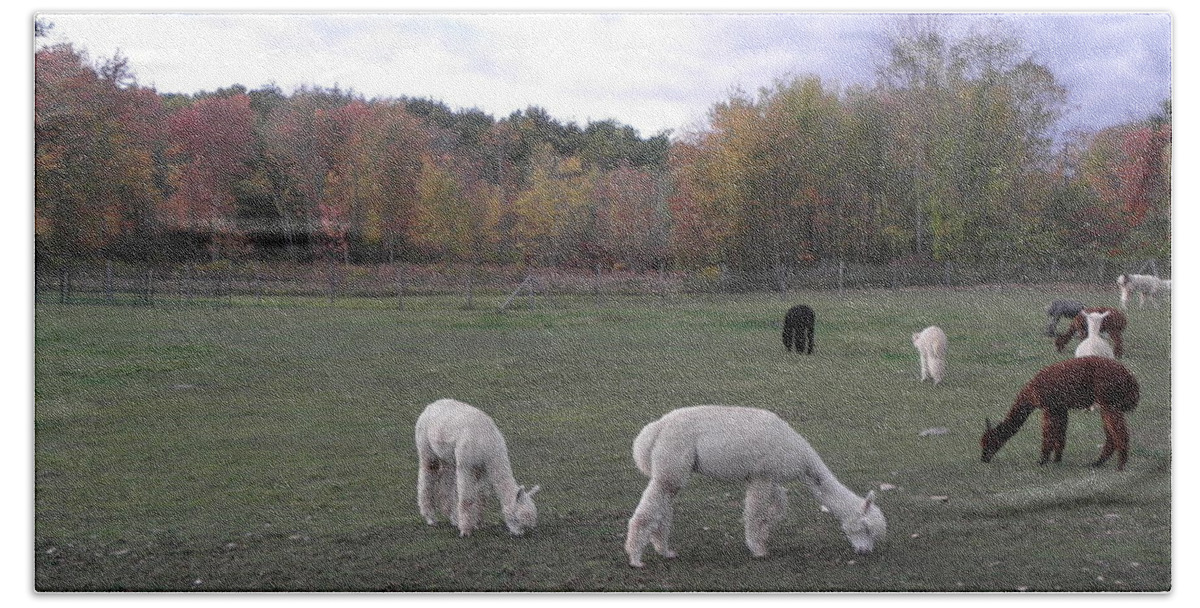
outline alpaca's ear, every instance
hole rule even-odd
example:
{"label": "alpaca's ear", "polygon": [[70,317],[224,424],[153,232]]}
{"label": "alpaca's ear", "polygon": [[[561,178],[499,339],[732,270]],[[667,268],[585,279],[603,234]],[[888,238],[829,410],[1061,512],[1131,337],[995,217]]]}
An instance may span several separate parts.
{"label": "alpaca's ear", "polygon": [[868,513],[875,500],[875,492],[872,490],[868,492],[862,510],[863,514]]}
{"label": "alpaca's ear", "polygon": [[989,418],[985,418],[985,430],[987,431],[991,431],[993,427],[992,426]]}
{"label": "alpaca's ear", "polygon": [[532,489],[528,490],[527,494],[531,499],[540,489],[540,485],[535,485]]}

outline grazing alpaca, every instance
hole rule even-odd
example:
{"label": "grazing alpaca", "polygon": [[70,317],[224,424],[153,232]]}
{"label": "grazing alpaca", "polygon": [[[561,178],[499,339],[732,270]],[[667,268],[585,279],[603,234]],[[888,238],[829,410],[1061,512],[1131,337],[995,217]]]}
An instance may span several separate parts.
{"label": "grazing alpaca", "polygon": [[789,352],[794,351],[798,353],[812,354],[814,346],[815,314],[811,307],[802,304],[795,306],[788,310],[785,316],[782,338],[785,347]]}
{"label": "grazing alpaca", "polygon": [[1082,311],[1085,306],[1082,302],[1075,300],[1056,300],[1046,307],[1046,313],[1049,319],[1045,335],[1053,337],[1057,332],[1057,325],[1060,318],[1064,318],[1072,320]]}
{"label": "grazing alpaca", "polygon": [[532,498],[540,488],[536,485],[528,491],[514,480],[505,440],[491,417],[470,405],[451,399],[441,399],[427,406],[415,424],[415,442],[419,459],[418,486],[418,509],[429,525],[435,525],[438,514],[444,514],[460,530],[460,536],[468,536],[480,525],[483,512],[483,484],[488,484],[500,500],[504,520],[511,534],[520,535],[537,525],[537,511]]}
{"label": "grazing alpaca", "polygon": [[941,382],[945,373],[947,346],[947,339],[943,330],[936,326],[931,326],[918,333],[912,334],[912,342],[920,355],[921,381],[931,378],[935,386]]}
{"label": "grazing alpaca", "polygon": [[1043,433],[1040,465],[1052,460],[1060,462],[1065,445],[1068,411],[1072,409],[1087,409],[1098,405],[1104,425],[1107,440],[1094,466],[1100,466],[1116,451],[1118,455],[1118,470],[1122,470],[1127,460],[1129,436],[1123,413],[1135,410],[1139,399],[1139,385],[1133,375],[1120,363],[1112,359],[1092,356],[1065,360],[1043,368],[1022,388],[1005,419],[994,427],[985,419],[986,429],[981,438],[982,462],[989,462],[999,450],[1019,429],[1034,410],[1041,409],[1043,414]]}
{"label": "grazing alpaca", "polygon": [[1085,314],[1087,321],[1087,337],[1079,343],[1075,351],[1075,357],[1092,356],[1100,356],[1110,358],[1115,358],[1113,349],[1100,335],[1102,321],[1111,313],[1105,312],[1090,312]]}
{"label": "grazing alpaca", "polygon": [[770,528],[785,516],[787,505],[786,489],[780,484],[797,479],[807,484],[815,499],[842,521],[842,528],[857,553],[869,553],[886,533],[886,519],[874,502],[874,492],[862,498],[841,484],[806,440],[775,414],[761,409],[720,406],[700,406],[677,409],[644,427],[633,443],[633,456],[639,471],[651,478],[629,523],[625,547],[631,567],[643,567],[642,552],[651,543],[660,555],[670,558],[676,555],[668,546],[673,511],[671,502],[695,471],[718,479],[745,483],[744,526],[746,543],[754,557],[764,557]]}
{"label": "grazing alpaca", "polygon": [[1127,318],[1125,314],[1117,309],[1109,307],[1091,307],[1083,309],[1068,328],[1067,333],[1057,336],[1055,340],[1055,347],[1058,352],[1062,352],[1067,343],[1071,341],[1077,333],[1082,339],[1088,335],[1086,313],[1107,313],[1102,322],[1099,329],[1101,333],[1107,334],[1112,341],[1112,347],[1113,355],[1117,358],[1121,358],[1123,354],[1123,332],[1127,324]]}
{"label": "grazing alpaca", "polygon": [[1153,304],[1157,307],[1158,303],[1156,296],[1161,291],[1169,293],[1171,288],[1169,280],[1165,281],[1153,275],[1140,275],[1136,274],[1128,275],[1123,274],[1118,277],[1117,282],[1120,292],[1121,307],[1127,309],[1127,303],[1130,294],[1136,292],[1139,297],[1139,308],[1143,307],[1147,296],[1149,296]]}

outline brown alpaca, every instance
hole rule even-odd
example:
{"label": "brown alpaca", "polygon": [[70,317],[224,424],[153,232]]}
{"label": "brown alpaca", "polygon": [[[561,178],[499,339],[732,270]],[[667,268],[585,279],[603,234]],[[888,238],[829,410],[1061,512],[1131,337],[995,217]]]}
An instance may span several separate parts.
{"label": "brown alpaca", "polygon": [[985,419],[986,429],[981,438],[982,462],[989,462],[999,450],[1019,429],[1034,410],[1041,409],[1043,416],[1043,433],[1040,465],[1052,460],[1060,462],[1065,445],[1069,409],[1087,409],[1096,404],[1104,424],[1106,441],[1098,458],[1091,466],[1102,466],[1115,451],[1118,455],[1117,471],[1123,470],[1128,455],[1129,439],[1124,413],[1135,409],[1139,399],[1139,385],[1131,373],[1119,362],[1104,357],[1088,356],[1062,361],[1043,368],[1022,388],[1006,417],[994,427]]}
{"label": "brown alpaca", "polygon": [[1122,335],[1127,323],[1127,317],[1119,310],[1108,307],[1089,307],[1082,310],[1080,314],[1076,316],[1065,334],[1058,335],[1055,340],[1055,346],[1058,352],[1062,352],[1067,343],[1071,341],[1077,333],[1081,339],[1087,337],[1087,326],[1086,313],[1098,313],[1109,312],[1102,322],[1100,331],[1107,334],[1113,340],[1113,354],[1120,359],[1123,353],[1123,346]]}

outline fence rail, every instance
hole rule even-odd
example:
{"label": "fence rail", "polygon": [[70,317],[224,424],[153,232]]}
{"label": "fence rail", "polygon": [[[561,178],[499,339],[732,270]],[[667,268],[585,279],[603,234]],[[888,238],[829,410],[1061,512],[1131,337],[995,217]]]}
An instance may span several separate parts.
{"label": "fence rail", "polygon": [[541,295],[578,295],[599,298],[624,295],[653,295],[667,297],[679,294],[808,289],[829,290],[882,288],[889,289],[923,286],[961,286],[1002,283],[1056,283],[1111,284],[1118,273],[1138,271],[1138,267],[1124,268],[1106,260],[1069,264],[1052,261],[1037,266],[1000,262],[986,266],[961,266],[949,263],[867,265],[835,262],[802,268],[784,267],[753,275],[716,267],[694,272],[644,272],[531,269],[512,266],[428,266],[406,265],[351,266],[336,264],[283,267],[247,267],[188,265],[167,268],[134,266],[109,262],[50,269],[35,269],[35,301],[43,302],[142,305],[251,302],[292,298],[323,298],[332,302],[341,298],[395,298],[400,308],[406,296],[511,294],[530,277],[535,277]]}

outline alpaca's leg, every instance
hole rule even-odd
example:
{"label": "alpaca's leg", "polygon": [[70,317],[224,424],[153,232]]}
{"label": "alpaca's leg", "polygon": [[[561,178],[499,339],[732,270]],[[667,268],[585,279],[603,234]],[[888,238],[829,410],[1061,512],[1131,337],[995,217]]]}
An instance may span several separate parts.
{"label": "alpaca's leg", "polygon": [[1062,441],[1061,436],[1065,434],[1065,426],[1066,418],[1065,414],[1053,414],[1048,410],[1043,410],[1043,419],[1041,458],[1038,464],[1044,464],[1050,461],[1052,455],[1056,455],[1055,462],[1061,460],[1061,450],[1060,445]]}
{"label": "alpaca's leg", "polygon": [[651,529],[649,540],[657,553],[665,558],[671,559],[676,557],[677,553],[670,548],[669,543],[669,537],[673,522],[673,507],[668,503],[665,508],[660,514],[661,518],[658,525]]}
{"label": "alpaca's leg", "polygon": [[1061,462],[1065,446],[1068,421],[1068,416],[1066,410],[1063,413],[1053,416],[1052,429],[1053,433],[1052,438],[1052,450],[1054,463]]}
{"label": "alpaca's leg", "polygon": [[811,322],[805,327],[806,339],[806,353],[811,355],[815,346],[815,323]]}
{"label": "alpaca's leg", "polygon": [[473,467],[458,466],[456,469],[455,482],[457,497],[457,526],[460,532],[460,536],[468,536],[480,525],[480,503],[479,472]]}
{"label": "alpaca's leg", "polygon": [[768,554],[767,542],[771,528],[786,516],[787,502],[786,488],[766,480],[753,480],[747,484],[744,507],[744,522],[746,543],[754,557],[764,557]]}
{"label": "alpaca's leg", "polygon": [[439,488],[441,473],[441,465],[436,459],[430,458],[423,454],[419,454],[419,464],[417,488],[418,503],[419,511],[429,525],[436,525],[439,497]]}
{"label": "alpaca's leg", "polygon": [[1121,358],[1123,354],[1123,346],[1122,331],[1117,331],[1113,332],[1108,332],[1113,342],[1113,346],[1114,356],[1117,358]]}
{"label": "alpaca's leg", "polygon": [[439,462],[439,468],[434,485],[434,504],[435,512],[446,516],[453,527],[458,527],[457,493],[456,470],[450,462]]}
{"label": "alpaca's leg", "polygon": [[925,382],[929,375],[929,367],[928,356],[924,350],[920,350],[919,354],[920,360],[920,364],[921,382]]}
{"label": "alpaca's leg", "polygon": [[681,487],[673,484],[664,484],[660,479],[652,478],[648,484],[637,507],[629,521],[625,546],[630,565],[638,568],[643,567],[642,554],[647,545],[652,544],[657,552],[664,557],[671,558],[677,556],[668,546],[670,529],[673,515],[671,501]]}
{"label": "alpaca's leg", "polygon": [[1127,425],[1122,413],[1102,404],[1101,409],[1102,419],[1105,425],[1106,441],[1100,456],[1092,465],[1098,467],[1105,463],[1115,450],[1118,455],[1118,462],[1117,471],[1123,471],[1127,459],[1129,438]]}

